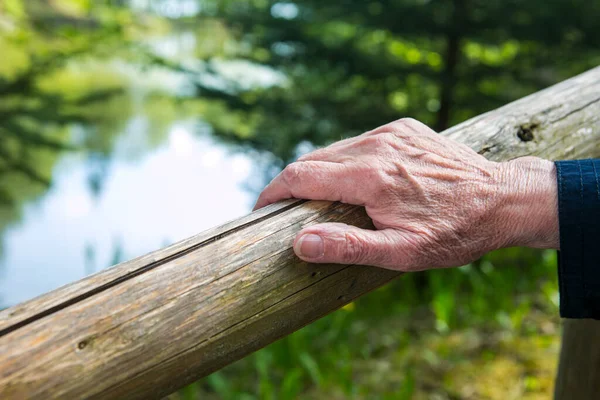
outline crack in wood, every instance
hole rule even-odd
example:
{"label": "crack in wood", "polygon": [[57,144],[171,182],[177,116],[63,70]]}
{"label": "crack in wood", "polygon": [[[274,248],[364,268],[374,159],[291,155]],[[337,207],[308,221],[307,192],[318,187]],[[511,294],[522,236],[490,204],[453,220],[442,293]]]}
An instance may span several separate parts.
{"label": "crack in wood", "polygon": [[121,283],[147,272],[164,264],[188,254],[216,241],[241,230],[288,211],[306,202],[308,200],[300,200],[259,218],[221,233],[221,234],[196,244],[159,260],[155,261],[106,283],[65,301],[5,328],[0,331],[0,337],[8,334],[31,323],[50,315],[111,288]]}
{"label": "crack in wood", "polygon": [[[205,286],[226,278],[231,275],[239,272],[243,269],[266,258],[272,258],[292,249],[290,248],[287,248],[275,253],[265,255],[255,259],[221,276],[217,277],[212,280],[203,282],[197,285],[193,286],[182,292],[167,299],[160,306],[135,315],[119,324],[112,327],[108,330],[95,333],[96,336],[104,335],[128,323],[132,320],[140,318],[162,308],[176,300],[185,296],[188,294]],[[322,214],[315,215],[308,220],[307,223],[311,222],[319,218],[323,218],[337,211],[341,208],[349,208],[346,206],[340,206],[342,203],[332,203],[329,210]],[[286,226],[260,239],[263,240],[289,227],[290,226]],[[224,291],[218,291],[205,300],[210,300],[220,295]],[[276,269],[262,278],[264,279],[282,270],[283,269]],[[352,211],[352,209],[348,209],[344,214]]]}
{"label": "crack in wood", "polygon": [[209,337],[196,344],[177,353],[161,361],[161,363],[154,365],[150,368],[139,372],[134,376],[118,384],[107,388],[97,393],[98,396],[105,392],[109,392],[115,388],[123,385],[141,375],[145,373],[150,369],[160,367],[161,364],[166,364],[170,361],[179,357],[183,354],[188,353],[198,347],[200,347],[207,342],[214,341],[216,337],[220,336],[230,330],[255,318],[289,299],[319,283],[330,277],[334,276],[353,266],[355,264],[350,264],[345,266],[341,269],[329,274],[305,287],[302,288],[295,292],[288,295],[265,308],[245,318]]}
{"label": "crack in wood", "polygon": [[550,121],[550,124],[553,124],[559,121],[563,120],[572,115],[579,112],[600,101],[600,97],[590,101],[579,107],[571,110],[564,115],[556,119]]}

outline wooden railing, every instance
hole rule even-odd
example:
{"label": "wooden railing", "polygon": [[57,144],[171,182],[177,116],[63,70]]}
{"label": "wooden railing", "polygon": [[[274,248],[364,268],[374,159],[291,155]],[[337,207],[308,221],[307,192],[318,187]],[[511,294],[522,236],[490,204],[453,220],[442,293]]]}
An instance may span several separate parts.
{"label": "wooden railing", "polygon": [[[398,273],[387,270],[353,265],[310,266],[295,257],[291,248],[294,237],[301,227],[317,222],[338,221],[365,227],[372,226],[362,208],[337,203],[290,200],[266,208],[166,248],[106,270],[0,313],[0,398],[67,398],[160,398],[292,332],[397,277]],[[549,159],[600,157],[600,67],[552,87],[465,122],[440,134],[466,144],[490,159],[500,161],[533,154]]]}

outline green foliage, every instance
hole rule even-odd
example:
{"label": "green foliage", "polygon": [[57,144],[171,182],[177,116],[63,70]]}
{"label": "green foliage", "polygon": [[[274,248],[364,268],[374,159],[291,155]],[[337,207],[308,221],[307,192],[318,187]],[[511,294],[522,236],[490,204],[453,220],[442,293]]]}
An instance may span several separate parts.
{"label": "green foliage", "polygon": [[226,92],[198,81],[198,96],[204,99],[216,99],[249,123],[251,132],[242,134],[234,127],[219,123],[220,115],[206,115],[222,138],[273,153],[281,166],[293,160],[299,143],[307,141],[318,146],[371,129],[384,123],[405,116],[410,116],[442,129],[595,66],[600,60],[600,37],[594,23],[600,16],[600,4],[583,1],[515,1],[495,0],[371,1],[351,0],[335,3],[310,0],[287,2],[276,1],[215,0],[204,2],[207,11],[199,17],[200,22],[221,19],[228,29],[232,40],[218,50],[217,59],[244,60],[274,69],[285,76],[285,82],[267,87],[258,86],[246,88],[234,85]]}
{"label": "green foliage", "polygon": [[[52,3],[58,6],[65,6],[70,11],[67,15],[43,2],[11,0],[0,4],[0,54],[4,54],[0,70],[0,158],[1,228],[18,218],[23,203],[40,195],[49,187],[53,169],[60,152],[76,149],[69,141],[69,132],[65,124],[82,122],[86,119],[79,110],[87,108],[119,91],[120,86],[112,84],[105,86],[95,85],[93,90],[86,90],[80,79],[74,82],[68,87],[60,80],[52,81],[72,57],[89,51],[96,41],[106,36],[95,31],[73,39],[67,29],[72,23],[86,21],[81,14],[85,2],[66,1]],[[79,89],[73,93],[73,87]]]}
{"label": "green foliage", "polygon": [[[118,55],[122,61],[145,60],[145,54],[140,45],[143,29],[128,9],[105,2],[93,2],[86,0],[27,1],[21,0],[10,0],[0,3],[0,53],[3,59],[0,65],[0,231],[20,219],[22,206],[46,193],[50,186],[56,164],[64,152],[80,152],[94,164],[98,164],[97,170],[104,170],[116,139],[124,130],[128,120],[133,113],[133,104],[127,89],[128,83],[126,77],[114,68],[107,68],[107,63]],[[91,176],[91,188],[98,191],[100,176]]]}

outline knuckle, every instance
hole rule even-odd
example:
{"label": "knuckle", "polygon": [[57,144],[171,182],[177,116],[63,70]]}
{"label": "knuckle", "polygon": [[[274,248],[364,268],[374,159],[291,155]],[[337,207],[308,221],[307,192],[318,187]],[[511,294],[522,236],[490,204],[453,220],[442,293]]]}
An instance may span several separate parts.
{"label": "knuckle", "polygon": [[345,232],[345,244],[343,250],[343,257],[346,262],[353,264],[357,264],[364,260],[366,255],[366,247],[358,236],[351,232]]}
{"label": "knuckle", "polygon": [[404,128],[414,128],[419,126],[422,124],[417,120],[413,118],[407,117],[401,119],[397,121],[400,126]]}
{"label": "knuckle", "polygon": [[391,130],[396,133],[406,133],[407,131],[414,132],[418,132],[422,130],[423,124],[414,118],[407,117],[395,121],[391,123]]}
{"label": "knuckle", "polygon": [[282,172],[282,178],[285,183],[289,186],[293,186],[297,185],[300,181],[303,170],[302,164],[298,162],[295,162],[288,165]]}
{"label": "knuckle", "polygon": [[421,123],[416,120],[416,119],[410,117],[406,117],[399,120],[402,124],[407,125],[416,125]]}
{"label": "knuckle", "polygon": [[373,148],[377,150],[380,150],[387,147],[390,139],[388,134],[386,133],[381,133],[381,134],[370,136],[364,139],[364,143],[362,143],[368,147]]}
{"label": "knuckle", "polygon": [[379,127],[372,131],[368,132],[368,136],[375,136],[387,133],[391,133],[395,135],[408,132],[421,132],[426,125],[415,119],[410,117],[406,117],[391,122]]}
{"label": "knuckle", "polygon": [[377,128],[372,130],[365,133],[364,136],[374,136],[383,133],[389,132],[389,125],[391,124],[388,124],[377,127]]}
{"label": "knuckle", "polygon": [[318,159],[323,158],[326,151],[326,149],[324,148],[319,148],[304,154],[299,157],[298,158],[296,162],[300,162]]}

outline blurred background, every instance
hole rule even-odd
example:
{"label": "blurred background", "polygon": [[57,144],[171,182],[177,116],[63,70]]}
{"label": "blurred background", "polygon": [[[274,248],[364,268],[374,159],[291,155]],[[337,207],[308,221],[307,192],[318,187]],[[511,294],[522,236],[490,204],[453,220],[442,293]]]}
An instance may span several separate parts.
{"label": "blurred background", "polygon": [[[119,262],[141,255],[249,212],[262,186],[301,153],[409,115],[441,130],[600,64],[600,2],[577,0],[339,0],[335,2],[308,0],[0,0],[0,308],[14,305]],[[319,321],[173,395],[171,399],[515,399],[545,399],[551,397],[560,339],[555,252],[506,248],[462,268],[407,275]]]}

